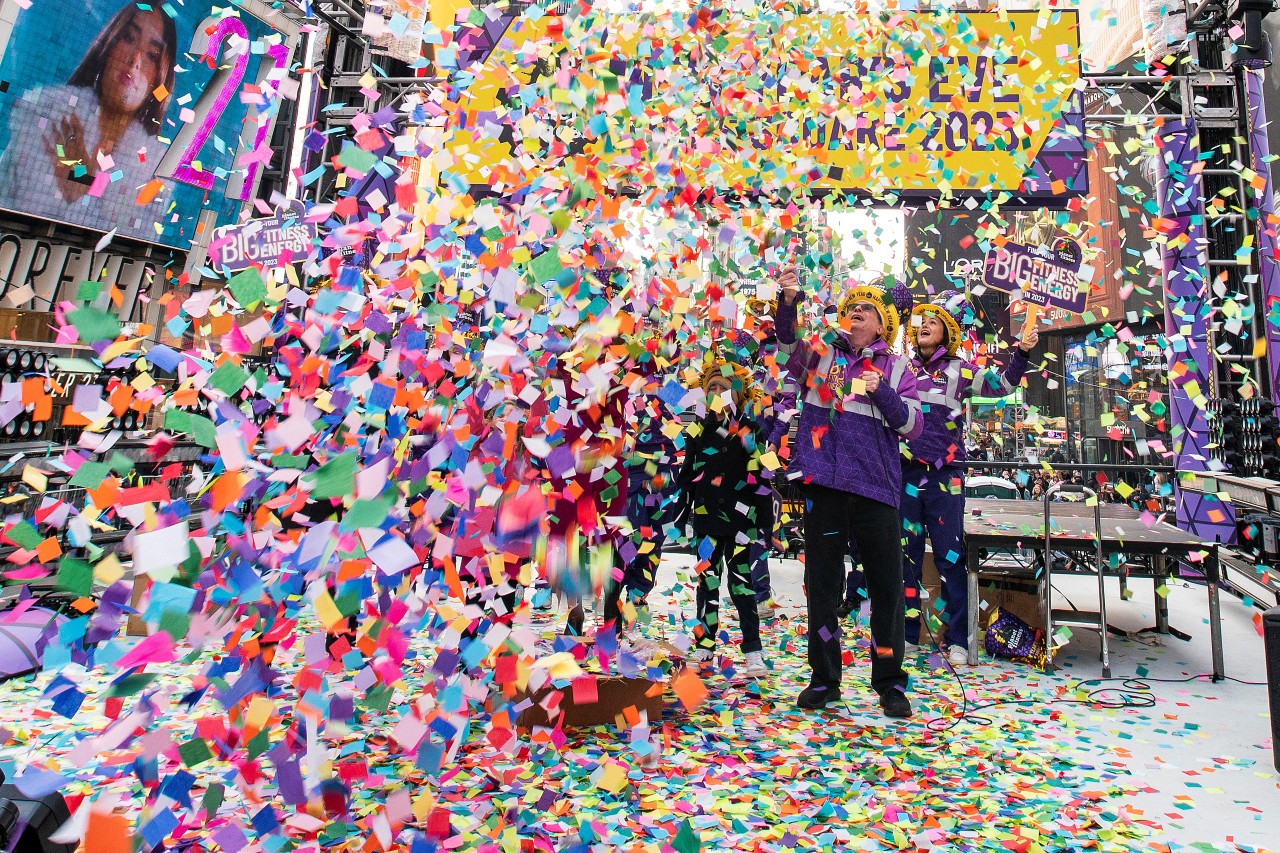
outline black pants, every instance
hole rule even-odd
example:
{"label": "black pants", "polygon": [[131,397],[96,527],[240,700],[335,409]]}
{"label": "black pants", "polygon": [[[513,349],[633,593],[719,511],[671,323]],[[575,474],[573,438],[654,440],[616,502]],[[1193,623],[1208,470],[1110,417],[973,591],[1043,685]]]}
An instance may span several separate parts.
{"label": "black pants", "polygon": [[624,594],[629,594],[634,604],[644,601],[653,589],[665,542],[663,526],[669,519],[668,496],[662,493],[639,492],[629,495],[627,505],[628,519],[633,529],[632,544],[638,549],[642,543],[647,542],[652,546],[646,553],[636,553],[629,561],[624,558],[620,549],[615,549],[615,559],[622,574],[621,580],[611,574],[604,586],[604,617],[606,622],[613,622],[620,633],[623,629],[621,599]]}
{"label": "black pants", "polygon": [[845,588],[844,560],[852,536],[861,555],[870,605],[872,687],[881,695],[894,688],[905,690],[908,678],[902,666],[904,651],[904,601],[900,515],[897,508],[854,494],[812,484],[806,487],[805,534],[805,581],[808,603],[808,651],[812,685],[839,689],[842,670],[840,621],[837,614]]}
{"label": "black pants", "polygon": [[753,552],[750,545],[738,545],[733,534],[708,537],[713,544],[708,569],[699,576],[696,600],[697,614],[705,633],[698,641],[698,648],[714,649],[719,628],[719,611],[720,589],[723,579],[723,566],[728,567],[730,597],[736,608],[743,637],[741,649],[744,653],[761,651],[760,625],[755,594],[751,581],[752,557]]}

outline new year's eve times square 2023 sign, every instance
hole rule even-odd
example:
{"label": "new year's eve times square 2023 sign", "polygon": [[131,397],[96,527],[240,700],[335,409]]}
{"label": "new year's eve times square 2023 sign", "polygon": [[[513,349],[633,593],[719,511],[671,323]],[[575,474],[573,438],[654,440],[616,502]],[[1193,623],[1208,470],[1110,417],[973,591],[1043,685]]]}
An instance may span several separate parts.
{"label": "new year's eve times square 2023 sign", "polygon": [[[1071,11],[768,16],[726,13],[710,28],[689,27],[684,19],[590,14],[563,18],[533,6],[511,20],[487,57],[437,49],[437,62],[462,91],[455,120],[441,129],[437,153],[425,165],[444,186],[500,189],[533,180],[539,170],[581,174],[593,169],[609,184],[746,195],[842,192],[854,195],[924,197],[1004,192],[1007,200],[1054,204],[1087,191],[1079,85],[1078,15]],[[558,140],[574,136],[568,154],[546,142],[549,124]]]}
{"label": "new year's eve times square 2023 sign", "polygon": [[171,3],[130,0],[37,0],[22,7],[0,58],[0,209],[186,250],[194,240],[198,218],[206,209],[216,212],[214,226],[231,223],[252,194],[265,157],[269,156],[270,124],[245,120],[270,107],[266,91],[285,78],[296,26],[257,0],[225,4],[204,0]]}

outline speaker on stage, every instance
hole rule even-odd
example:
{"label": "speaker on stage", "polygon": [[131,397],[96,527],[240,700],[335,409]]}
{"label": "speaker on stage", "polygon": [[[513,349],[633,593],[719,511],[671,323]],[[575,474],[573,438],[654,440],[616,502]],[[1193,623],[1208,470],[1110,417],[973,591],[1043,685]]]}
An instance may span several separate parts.
{"label": "speaker on stage", "polygon": [[1273,764],[1280,772],[1280,605],[1263,613],[1264,643],[1266,658],[1268,692],[1273,746]]}

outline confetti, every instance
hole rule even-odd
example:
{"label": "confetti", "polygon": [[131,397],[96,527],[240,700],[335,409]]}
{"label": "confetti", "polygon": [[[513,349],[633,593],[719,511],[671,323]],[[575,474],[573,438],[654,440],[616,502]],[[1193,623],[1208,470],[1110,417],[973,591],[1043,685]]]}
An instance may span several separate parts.
{"label": "confetti", "polygon": [[[398,1],[367,10],[370,36],[430,44],[442,77],[427,96],[381,105],[374,71],[358,82],[374,106],[353,112],[349,135],[302,131],[315,168],[294,176],[303,187],[337,186],[327,202],[255,204],[260,215],[297,218],[316,234],[275,266],[251,266],[225,278],[206,260],[199,287],[178,269],[147,267],[148,325],[121,321],[138,292],[112,264],[56,287],[52,333],[78,354],[3,381],[0,426],[55,422],[67,435],[44,456],[10,460],[15,483],[3,524],[7,579],[53,585],[58,612],[34,627],[47,672],[6,685],[0,766],[21,789],[64,792],[74,815],[62,831],[89,851],[147,848],[431,850],[994,849],[1162,850],[1169,820],[1136,812],[1131,801],[1155,782],[1111,755],[1155,720],[1130,707],[1097,709],[1104,722],[1060,712],[1086,689],[1068,680],[991,664],[960,686],[939,666],[912,671],[930,721],[886,728],[868,695],[852,690],[822,718],[791,707],[807,680],[803,614],[763,606],[769,679],[744,681],[729,614],[714,627],[722,653],[700,670],[687,660],[700,630],[688,616],[705,543],[689,542],[674,487],[680,459],[703,417],[734,396],[706,392],[706,370],[752,391],[761,433],[748,439],[753,477],[781,486],[797,404],[772,327],[782,265],[800,267],[808,343],[825,347],[847,289],[899,271],[929,298],[963,287],[980,303],[981,257],[1062,232],[1084,257],[1070,265],[1087,329],[1060,352],[1025,365],[1032,382],[1106,399],[1087,414],[1089,440],[1133,440],[1144,466],[1189,452],[1187,428],[1211,386],[1179,326],[1203,323],[1202,300],[1164,302],[1150,287],[1164,257],[1204,238],[1135,183],[1123,196],[1128,230],[1111,246],[1085,192],[1083,131],[1074,124],[1076,17],[1063,11],[814,15],[790,3],[622,14],[578,4],[558,13],[542,5],[443,3],[423,22],[419,4]],[[91,198],[131,195],[142,228],[114,227],[95,247],[194,228],[200,204],[167,195],[167,180],[121,180],[118,170],[161,157],[153,148],[76,166]],[[965,224],[954,244],[979,263],[964,269],[921,242],[900,265],[876,254],[904,220]],[[1076,430],[1030,405],[1019,419],[1044,453],[1012,486],[1035,498],[1055,474],[1050,453]],[[985,389],[1015,336],[978,304],[964,378]],[[602,704],[618,680],[646,691],[601,726],[547,725],[568,705]],[[1158,150],[1148,128],[1090,138],[1118,175]],[[1138,509],[1147,528],[1164,518],[1173,483],[1097,482]],[[1223,329],[1245,330],[1261,310],[1232,295],[1217,309]],[[840,629],[851,667],[882,651],[853,623]],[[621,637],[571,609],[608,594]],[[1068,319],[1051,311],[1021,314],[1023,324],[1055,330]],[[1013,198],[1054,199],[1057,209],[1015,216]],[[867,380],[851,378],[844,401],[863,406]],[[924,207],[900,214],[904,191],[929,194]],[[955,434],[935,449],[949,463],[967,436]],[[984,432],[1003,443],[1004,402]],[[1241,203],[1226,196],[1203,214],[1211,221]],[[240,167],[268,162],[258,147],[237,154]],[[990,721],[959,717],[965,707],[992,706]],[[831,191],[852,192],[842,225]],[[39,614],[28,596],[2,617]],[[780,517],[794,532],[803,509],[793,503]],[[152,90],[160,101],[181,91],[182,79]],[[942,602],[913,603],[931,625]],[[12,275],[15,306],[35,297]],[[834,434],[814,428],[815,449]],[[1114,280],[1119,303],[1099,293]]]}

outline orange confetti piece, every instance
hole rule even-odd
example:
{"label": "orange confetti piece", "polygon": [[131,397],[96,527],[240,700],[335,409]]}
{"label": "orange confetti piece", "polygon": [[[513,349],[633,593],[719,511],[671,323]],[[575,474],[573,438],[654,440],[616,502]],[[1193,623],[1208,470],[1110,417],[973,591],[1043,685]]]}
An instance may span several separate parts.
{"label": "orange confetti piece", "polygon": [[153,201],[163,188],[163,182],[157,179],[153,179],[140,189],[135,199],[135,204],[140,205],[147,205]]}
{"label": "orange confetti piece", "polygon": [[687,711],[691,712],[701,705],[708,698],[709,691],[692,668],[686,668],[672,680],[672,688],[678,698]]}

